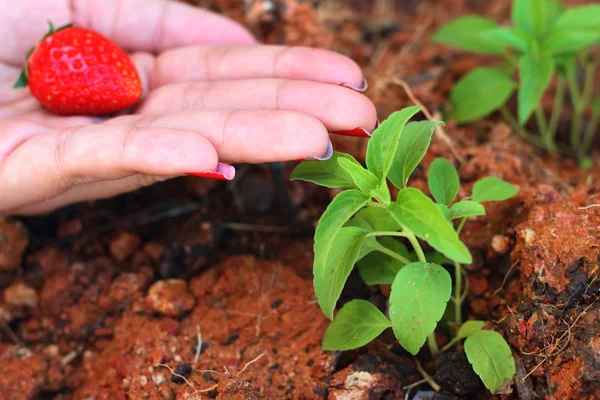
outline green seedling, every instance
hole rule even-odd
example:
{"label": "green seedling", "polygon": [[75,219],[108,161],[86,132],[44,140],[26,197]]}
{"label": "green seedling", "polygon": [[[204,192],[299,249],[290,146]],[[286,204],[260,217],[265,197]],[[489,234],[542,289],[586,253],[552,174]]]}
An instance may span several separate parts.
{"label": "green seedling", "polygon": [[[434,200],[417,189],[407,186],[410,177],[426,153],[436,126],[444,124],[429,121],[407,122],[423,108],[415,105],[393,114],[377,128],[368,144],[365,167],[348,154],[336,153],[327,161],[309,161],[299,164],[292,173],[292,179],[308,181],[330,188],[341,189],[321,217],[314,237],[314,288],[322,311],[332,322],[325,333],[323,345],[326,350],[349,350],[365,345],[390,327],[402,347],[415,356],[426,342],[434,356],[462,341],[470,363],[490,391],[495,392],[509,381],[515,373],[515,366],[509,346],[499,333],[483,329],[483,321],[462,321],[462,304],[468,292],[465,269],[461,266],[472,262],[471,254],[458,236],[467,218],[485,215],[484,202],[506,200],[517,193],[516,187],[496,177],[485,178],[474,183],[471,199],[456,200],[460,185],[458,173],[450,161],[439,157],[430,166],[428,177],[429,188]],[[336,305],[348,277],[355,266],[367,285],[391,284],[390,304],[386,314],[367,301],[355,299],[344,305],[334,318]],[[451,342],[440,350],[433,334],[445,314],[453,314]],[[389,181],[399,189],[396,199],[392,199]],[[425,251],[421,241],[427,243],[433,250]],[[454,282],[445,265],[454,270]],[[449,301],[454,306],[446,313]]]}
{"label": "green seedling", "polygon": [[[467,51],[502,57],[505,62],[497,67],[476,68],[464,76],[453,89],[450,95],[453,109],[449,114],[460,123],[470,122],[499,110],[508,123],[524,138],[550,152],[564,151],[577,157],[582,166],[590,163],[589,153],[600,123],[600,97],[593,98],[593,87],[596,69],[600,63],[600,53],[593,54],[591,47],[600,43],[600,4],[566,8],[556,0],[513,0],[512,15],[513,26],[499,26],[492,20],[478,16],[467,16],[453,20],[440,28],[433,37],[434,41],[450,45]],[[560,114],[565,104],[568,91],[574,114],[571,120],[569,145],[563,146],[556,141]],[[541,100],[547,91],[553,79],[557,79],[552,110],[547,114],[542,107]],[[517,90],[517,119],[505,105]],[[535,116],[538,134],[534,134],[526,129],[525,124]],[[591,116],[586,125],[585,116],[589,110]],[[579,80],[580,71],[583,76],[583,84]]]}

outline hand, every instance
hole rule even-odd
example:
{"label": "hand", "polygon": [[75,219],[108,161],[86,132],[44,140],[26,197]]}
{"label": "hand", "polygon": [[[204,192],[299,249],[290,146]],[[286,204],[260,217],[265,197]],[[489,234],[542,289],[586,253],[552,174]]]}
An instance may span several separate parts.
{"label": "hand", "polygon": [[[217,15],[168,0],[54,0],[50,2],[0,0],[0,37],[4,38],[0,51],[0,214],[29,214],[45,212],[70,203],[112,196],[179,175],[215,172],[230,179],[235,171],[229,163],[259,163],[320,157],[330,150],[329,132],[354,134],[372,130],[376,123],[376,110],[368,99],[356,91],[339,85],[361,87],[364,81],[359,67],[346,57],[322,50],[258,45],[242,26]],[[109,119],[56,116],[45,111],[26,89],[12,89],[28,49],[39,41],[45,32],[48,19],[58,26],[70,23],[102,33],[130,53],[139,72],[145,89],[145,98],[133,114]]]}

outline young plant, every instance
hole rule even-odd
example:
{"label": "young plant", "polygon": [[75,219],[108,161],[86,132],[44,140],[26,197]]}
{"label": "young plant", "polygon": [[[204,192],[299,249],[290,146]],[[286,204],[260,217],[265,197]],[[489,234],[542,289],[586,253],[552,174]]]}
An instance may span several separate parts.
{"label": "young plant", "polygon": [[[476,120],[498,110],[520,135],[551,153],[560,150],[556,140],[559,119],[568,90],[573,109],[570,131],[570,146],[561,149],[576,156],[583,165],[591,163],[588,156],[600,123],[600,97],[593,98],[593,87],[596,69],[600,63],[600,53],[593,54],[590,50],[592,46],[600,43],[600,5],[588,5],[566,9],[558,0],[514,0],[512,6],[513,27],[500,27],[492,20],[478,16],[467,16],[453,20],[440,28],[433,37],[434,41],[447,44],[467,51],[504,57],[505,64],[497,68],[489,67],[476,68],[463,77],[452,90],[450,97],[453,105],[452,117],[460,123]],[[552,109],[548,115],[542,108],[541,99],[556,76],[556,90]],[[517,90],[517,119],[513,116],[505,105]],[[529,133],[524,126],[534,114],[539,135]],[[592,115],[586,126],[583,118],[589,109]],[[578,77],[580,71],[585,72],[582,86]],[[512,79],[517,71],[518,81]]]}
{"label": "young plant", "polygon": [[[376,129],[368,144],[365,168],[350,155],[336,152],[328,162],[310,161],[299,164],[292,173],[292,179],[312,182],[323,186],[342,190],[332,201],[320,219],[314,237],[314,287],[322,311],[333,322],[325,333],[323,347],[329,350],[346,350],[364,346],[390,327],[401,346],[413,355],[417,354],[426,341],[433,356],[463,340],[468,359],[488,389],[494,392],[515,374],[515,365],[508,345],[499,333],[485,330],[483,321],[469,321],[463,324],[461,311],[468,289],[462,282],[466,272],[461,266],[472,262],[471,254],[459,237],[459,233],[468,217],[485,215],[481,202],[505,200],[517,193],[517,188],[495,177],[484,178],[475,183],[470,200],[455,201],[459,188],[459,176],[453,165],[446,159],[436,159],[431,165],[428,177],[429,187],[435,201],[417,189],[406,186],[409,178],[427,151],[435,128],[443,123],[424,121],[406,123],[423,107],[415,106],[394,113]],[[388,317],[368,301],[354,300],[343,306],[334,319],[334,310],[348,276],[356,265],[363,280],[369,285],[392,284]],[[452,341],[440,351],[435,339],[434,332],[450,301],[453,305],[454,329]],[[400,189],[396,199],[391,198],[388,180]],[[454,266],[454,284],[450,274],[442,265]],[[419,239],[427,243],[434,251],[425,252]]]}

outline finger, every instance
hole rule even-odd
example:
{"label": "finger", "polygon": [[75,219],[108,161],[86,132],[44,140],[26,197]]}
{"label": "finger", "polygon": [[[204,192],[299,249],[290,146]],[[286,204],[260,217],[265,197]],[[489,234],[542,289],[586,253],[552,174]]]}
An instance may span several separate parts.
{"label": "finger", "polygon": [[18,68],[23,68],[27,51],[38,42],[48,30],[48,19],[58,26],[71,22],[68,0],[41,1],[37,0],[21,0],[17,3],[11,0],[0,0],[0,34],[3,43],[0,47],[0,61]]}
{"label": "finger", "polygon": [[145,127],[189,131],[195,132],[210,141],[218,153],[220,161],[227,163],[258,163],[304,159],[312,157],[321,158],[328,152],[330,144],[327,130],[320,121],[308,115],[292,111],[246,110],[202,110],[198,111],[186,111],[158,116],[123,116],[107,122],[107,124],[132,125],[141,128]]}
{"label": "finger", "polygon": [[370,131],[375,127],[377,116],[375,107],[367,97],[342,87],[308,81],[298,81],[275,79],[258,79],[254,80],[183,83],[168,85],[153,91],[137,113],[142,114],[154,114],[192,110],[252,109],[297,111],[316,118],[331,132],[350,130],[360,126]]}
{"label": "finger", "polygon": [[105,0],[101,1],[79,0],[71,0],[73,15],[73,21],[76,25],[95,30],[111,38],[126,49],[154,52],[159,52],[170,48],[198,44],[230,45],[235,44],[244,45],[257,43],[248,31],[240,25],[233,21],[217,14],[174,1],[160,0]]}
{"label": "finger", "polygon": [[135,174],[122,179],[96,182],[77,185],[60,194],[55,197],[43,202],[23,206],[5,211],[9,215],[34,215],[46,213],[66,205],[78,203],[91,200],[98,200],[112,197],[176,177],[177,176],[155,176],[151,175]]}
{"label": "finger", "polygon": [[170,83],[190,81],[210,81],[259,78],[277,78],[299,80],[308,80],[337,85],[344,84],[364,90],[366,86],[360,67],[351,59],[336,53],[325,50],[301,47],[263,46],[241,46],[235,47],[195,46],[169,50],[160,55],[154,64],[144,63],[141,73],[149,76],[150,87],[154,88]]}
{"label": "finger", "polygon": [[103,180],[114,180],[140,173],[149,175],[170,176],[190,172],[215,171],[218,163],[217,154],[214,148],[206,138],[193,132],[151,127],[137,127],[113,125],[90,125],[57,131],[52,131],[32,137],[17,147],[4,159],[0,173],[0,209],[6,209],[51,199],[77,184]]}

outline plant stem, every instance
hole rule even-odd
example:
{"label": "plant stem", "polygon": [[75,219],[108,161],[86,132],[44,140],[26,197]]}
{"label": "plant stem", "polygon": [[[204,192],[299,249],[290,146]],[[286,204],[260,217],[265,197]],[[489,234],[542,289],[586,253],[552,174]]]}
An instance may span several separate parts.
{"label": "plant stem", "polygon": [[464,288],[463,292],[460,297],[460,301],[461,303],[464,301],[468,294],[469,290],[469,282],[467,273],[464,268],[462,268],[462,272],[464,275],[465,280],[464,281]]}
{"label": "plant stem", "polygon": [[409,234],[409,233],[405,232],[389,231],[374,231],[365,234],[365,237],[382,236],[390,236],[403,237],[408,238]]}
{"label": "plant stem", "polygon": [[455,327],[457,333],[462,323],[462,272],[462,268],[460,263],[454,261],[455,271],[455,277],[454,296],[453,296],[455,308]]}
{"label": "plant stem", "polygon": [[564,78],[560,75],[558,75],[557,87],[550,119],[548,129],[549,140],[554,144],[555,143],[558,125],[560,115],[564,102],[565,95],[566,89],[566,82]]}
{"label": "plant stem", "polygon": [[571,128],[571,144],[574,150],[579,154],[581,151],[581,128],[585,111],[591,99],[593,91],[595,64],[591,61],[585,68],[585,75],[583,87],[581,95],[577,94],[578,90],[577,79],[575,71],[569,76],[569,83],[572,91],[572,95],[577,92],[574,103],[574,113]]}
{"label": "plant stem", "polygon": [[460,233],[465,224],[467,220],[467,217],[463,217],[460,222],[459,225],[456,230],[457,234],[461,234]]}
{"label": "plant stem", "polygon": [[544,114],[543,108],[539,105],[535,108],[535,114],[539,132],[545,149],[549,152],[556,152],[556,147],[551,137],[548,127],[548,123]]}
{"label": "plant stem", "polygon": [[409,264],[412,262],[393,251],[383,246],[378,244],[379,245],[375,246],[376,251],[378,251],[391,257],[403,263],[404,264]]}
{"label": "plant stem", "polygon": [[590,149],[596,134],[600,125],[600,111],[595,111],[592,115],[591,119],[585,133],[584,139],[580,148],[580,153],[579,151],[578,157],[583,157],[588,150]]}
{"label": "plant stem", "polygon": [[434,332],[427,337],[427,341],[429,349],[433,357],[436,357],[439,353],[439,348],[437,344],[435,333],[435,329]]}
{"label": "plant stem", "polygon": [[422,249],[415,235],[411,232],[404,232],[407,234],[406,237],[408,239],[416,253],[418,260],[422,262],[427,262],[426,258]]}
{"label": "plant stem", "polygon": [[510,112],[506,106],[502,106],[499,110],[502,116],[511,127],[523,138],[527,141],[535,145],[540,147],[544,147],[544,146],[540,139],[528,132],[525,128],[520,125],[516,119]]}
{"label": "plant stem", "polygon": [[458,343],[460,339],[457,337],[455,337],[449,341],[445,346],[444,345],[440,351],[440,352],[444,352],[451,348],[452,347],[457,343]]}

